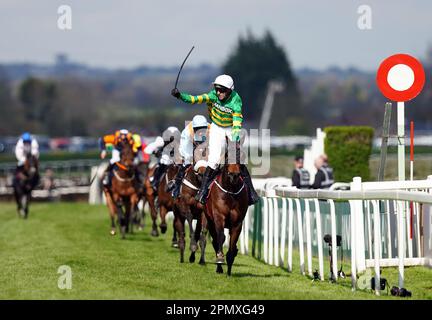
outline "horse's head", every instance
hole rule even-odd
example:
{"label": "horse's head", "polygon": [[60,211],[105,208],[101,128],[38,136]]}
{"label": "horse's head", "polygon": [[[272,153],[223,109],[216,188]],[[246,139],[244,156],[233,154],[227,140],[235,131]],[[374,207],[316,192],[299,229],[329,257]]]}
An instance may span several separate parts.
{"label": "horse's head", "polygon": [[229,183],[234,185],[238,183],[240,178],[241,171],[240,170],[240,164],[229,164],[225,166],[226,176],[228,179],[228,181]]}
{"label": "horse's head", "polygon": [[135,158],[132,146],[129,142],[125,141],[120,141],[119,144],[119,146],[121,150],[121,154],[120,159],[122,164],[128,168],[130,168],[133,166],[134,162],[134,158]]}
{"label": "horse's head", "polygon": [[37,158],[29,153],[26,154],[26,159],[24,163],[24,171],[29,177],[33,176],[37,173],[38,169],[38,162]]}
{"label": "horse's head", "polygon": [[193,169],[196,175],[199,182],[201,183],[202,181],[203,176],[206,170],[207,165],[207,161],[203,159],[199,159],[195,164]]}

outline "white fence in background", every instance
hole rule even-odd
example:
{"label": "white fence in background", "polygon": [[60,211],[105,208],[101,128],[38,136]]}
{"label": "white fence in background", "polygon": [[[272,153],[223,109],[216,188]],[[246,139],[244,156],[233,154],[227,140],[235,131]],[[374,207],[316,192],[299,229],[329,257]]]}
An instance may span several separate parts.
{"label": "white fence in background", "polygon": [[[271,185],[264,182],[260,182],[263,187],[259,188],[262,195],[260,205],[249,209],[240,240],[241,253],[249,254],[250,234],[252,234],[252,254],[275,266],[286,266],[289,272],[293,270],[293,246],[298,248],[300,273],[313,277],[313,269],[319,270],[320,279],[324,281],[324,235],[330,235],[332,244],[337,243],[337,235],[342,237],[341,247],[333,246],[331,253],[331,265],[328,269],[332,271],[335,281],[341,266],[338,260],[338,250],[349,254],[351,262],[351,278],[353,291],[356,287],[357,274],[373,267],[375,271],[375,283],[380,283],[380,267],[397,266],[399,269],[399,288],[404,286],[404,267],[416,265],[432,267],[432,175],[425,180],[410,181],[362,182],[360,178],[354,178],[349,191],[315,190],[300,190],[287,186],[264,187]],[[375,292],[379,294],[380,286],[378,285]]]}

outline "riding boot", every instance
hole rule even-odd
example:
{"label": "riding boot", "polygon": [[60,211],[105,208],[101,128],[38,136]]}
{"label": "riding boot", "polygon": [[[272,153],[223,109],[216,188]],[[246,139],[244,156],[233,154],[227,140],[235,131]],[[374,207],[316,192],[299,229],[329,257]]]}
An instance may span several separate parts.
{"label": "riding boot", "polygon": [[172,191],[172,195],[174,199],[178,198],[179,196],[181,184],[185,175],[186,171],[190,166],[190,164],[188,164],[180,167],[179,171],[176,176],[175,178],[175,182],[174,185],[167,191]]}
{"label": "riding boot", "polygon": [[151,183],[154,190],[157,191],[160,181],[164,173],[166,172],[168,165],[167,165],[160,163],[158,167],[155,170],[152,183]]}
{"label": "riding boot", "polygon": [[102,183],[104,187],[109,187],[111,186],[111,182],[113,173],[114,164],[109,163],[109,165],[106,170],[104,174],[104,179],[103,177]]}
{"label": "riding boot", "polygon": [[248,204],[249,206],[254,204],[259,201],[259,196],[256,192],[253,185],[250,175],[246,166],[247,165],[241,164],[240,167],[241,175],[243,179],[246,184],[248,191]]}
{"label": "riding boot", "polygon": [[206,170],[204,174],[201,187],[196,196],[195,195],[195,200],[199,201],[202,204],[204,204],[208,194],[208,189],[211,182],[212,181],[215,170],[208,166],[207,166]]}

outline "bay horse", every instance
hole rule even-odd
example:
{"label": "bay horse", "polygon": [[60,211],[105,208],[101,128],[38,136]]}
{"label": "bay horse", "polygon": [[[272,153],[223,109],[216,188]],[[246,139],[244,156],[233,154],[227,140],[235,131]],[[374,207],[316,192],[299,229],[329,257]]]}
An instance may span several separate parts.
{"label": "bay horse", "polygon": [[26,159],[22,168],[16,170],[13,180],[14,195],[17,205],[18,214],[23,218],[28,219],[29,203],[31,199],[31,194],[32,190],[36,187],[39,182],[39,166],[38,159],[33,155],[26,153]]}
{"label": "bay horse", "polygon": [[239,145],[236,143],[236,163],[232,164],[228,163],[226,154],[225,159],[225,163],[220,170],[220,172],[210,186],[207,201],[205,207],[205,214],[207,218],[209,231],[211,235],[213,247],[216,253],[217,273],[223,273],[222,265],[224,262],[223,246],[225,239],[224,228],[228,228],[230,237],[229,242],[229,248],[226,257],[227,269],[227,273],[230,277],[233,263],[238,251],[237,246],[237,242],[242,229],[242,224],[248,209],[248,191],[246,185],[241,178]]}
{"label": "bay horse", "polygon": [[142,208],[141,210],[137,207],[135,211],[136,215],[134,221],[132,221],[132,223],[138,226],[138,230],[143,230],[144,226],[145,214],[145,205],[147,201],[145,194],[146,190],[145,185],[145,181],[148,174],[149,168],[149,163],[147,162],[142,162],[142,161],[137,164],[136,168],[136,172],[140,175],[140,179],[138,179],[139,189],[139,201],[142,201]]}
{"label": "bay horse", "polygon": [[[189,263],[195,262],[195,254],[198,248],[197,243],[199,242],[201,253],[199,264],[205,265],[205,252],[207,232],[207,220],[204,213],[204,206],[199,202],[194,199],[202,184],[202,180],[207,164],[207,142],[198,144],[194,143],[193,162],[186,172],[181,185],[179,196],[175,201],[173,210],[175,230],[179,236],[180,262],[184,263],[185,239],[185,221],[188,221],[190,233],[190,247],[191,253],[189,257]],[[194,231],[192,223],[194,219],[198,220]]]}
{"label": "bay horse", "polygon": [[[131,144],[124,142],[120,142],[121,152],[120,161],[116,163],[113,169],[113,175],[110,188],[104,188],[104,192],[106,197],[111,219],[111,235],[115,235],[116,231],[115,219],[116,215],[120,226],[121,236],[124,240],[126,232],[129,232],[129,224],[132,218],[133,221],[135,211],[139,198],[138,193],[139,195],[138,185],[136,179],[134,163],[134,155]],[[131,232],[133,232],[133,223],[131,226]]]}
{"label": "bay horse", "polygon": [[[176,172],[172,172],[171,166],[167,170],[166,174],[162,178],[158,188],[158,193],[155,192],[152,186],[150,181],[151,177],[153,177],[156,166],[153,167],[148,169],[146,177],[144,183],[144,199],[148,202],[150,209],[150,213],[152,220],[152,228],[151,235],[155,237],[159,236],[159,233],[157,225],[157,213],[156,204],[161,205],[160,200],[161,200],[160,195],[162,192],[162,203],[164,207],[160,212],[161,220],[160,228],[162,233],[165,233],[167,229],[166,219],[166,215],[169,210],[172,210],[172,204],[169,203],[173,200],[171,194],[165,191],[165,187],[162,190],[160,187],[163,183],[166,187],[166,179],[169,180],[168,175],[172,180]],[[177,235],[175,231],[172,240],[173,247],[177,247]]]}
{"label": "bay horse", "polygon": [[[165,233],[167,230],[166,216],[169,211],[173,211],[174,204],[174,200],[170,192],[167,191],[168,185],[170,181],[174,180],[176,176],[179,169],[178,165],[174,164],[168,165],[168,167],[158,186],[158,199],[157,199],[161,221],[160,225],[161,233]],[[174,236],[176,236],[175,229],[174,231]]]}

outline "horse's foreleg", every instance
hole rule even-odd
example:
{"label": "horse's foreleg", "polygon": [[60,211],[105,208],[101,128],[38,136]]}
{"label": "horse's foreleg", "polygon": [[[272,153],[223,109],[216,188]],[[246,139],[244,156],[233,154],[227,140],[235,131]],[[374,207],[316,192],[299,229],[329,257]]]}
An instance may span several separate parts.
{"label": "horse's foreleg", "polygon": [[126,198],[123,200],[125,211],[125,232],[128,233],[133,233],[133,217],[132,213],[133,211],[133,207],[131,199]]}
{"label": "horse's foreleg", "polygon": [[139,199],[137,194],[133,194],[130,199],[130,203],[129,207],[130,211],[130,218],[131,233],[133,233],[133,226],[137,218],[138,214],[138,207],[137,207]]}
{"label": "horse's foreleg", "polygon": [[[212,243],[214,250],[216,254],[217,260],[216,259],[217,267],[216,272],[219,273],[223,273],[222,263],[224,262],[223,256],[223,252],[221,258],[218,262],[219,246],[219,237],[220,239],[219,233],[221,233],[217,229],[215,224],[213,220],[208,220],[208,229],[212,238]],[[222,229],[222,233],[224,236],[223,231],[223,227]]]}
{"label": "horse's foreleg", "polygon": [[230,276],[233,263],[238,251],[237,246],[237,242],[242,229],[242,223],[239,224],[231,228],[230,233],[229,249],[227,253],[226,259],[228,268],[227,272],[228,276]]}
{"label": "horse's foreleg", "polygon": [[183,263],[184,261],[185,241],[185,234],[184,229],[185,219],[177,208],[174,208],[174,217],[175,231],[178,233],[179,239],[178,243],[180,252],[180,262]]}
{"label": "horse's foreleg", "polygon": [[18,214],[20,214],[21,204],[20,196],[21,192],[20,193],[17,184],[16,186],[14,181],[14,183],[14,195],[16,202],[17,206],[17,210]]}
{"label": "horse's foreleg", "polygon": [[122,203],[119,199],[117,202],[116,200],[116,207],[117,211],[118,219],[120,225],[121,235],[122,239],[125,239],[126,227],[125,215],[123,212]]}
{"label": "horse's foreleg", "polygon": [[157,227],[157,213],[154,202],[154,196],[152,195],[148,195],[147,198],[147,200],[149,204],[152,221],[152,230],[151,235],[153,236],[157,236],[159,235]]}
{"label": "horse's foreleg", "polygon": [[24,211],[24,219],[27,219],[28,217],[29,206],[29,202],[31,197],[31,190],[29,194],[25,194],[23,197],[24,205],[23,203]]}
{"label": "horse's foreleg", "polygon": [[167,211],[168,211],[166,206],[164,205],[160,205],[160,209],[159,207],[160,213],[161,222],[160,227],[162,235],[163,234],[165,234],[167,230],[167,226],[166,219]]}
{"label": "horse's foreleg", "polygon": [[197,249],[197,244],[201,230],[201,223],[198,218],[195,230],[193,230],[192,222],[193,222],[192,216],[191,216],[189,221],[188,221],[190,232],[190,246],[191,254],[189,258],[189,262],[191,263],[195,262],[195,256]]}
{"label": "horse's foreleg", "polygon": [[173,221],[173,230],[174,230],[173,234],[172,243],[172,247],[177,248],[178,248],[177,231],[176,232],[175,222],[175,218]]}
{"label": "horse's foreleg", "polygon": [[113,201],[109,192],[104,192],[105,194],[106,199],[109,212],[111,220],[111,229],[110,234],[115,236],[116,232],[115,218],[116,214],[116,207]]}
{"label": "horse's foreleg", "polygon": [[202,213],[201,218],[201,224],[202,230],[200,234],[199,243],[201,250],[201,255],[199,263],[201,265],[205,265],[205,252],[207,233],[208,232],[207,225],[207,220],[204,214],[205,213]]}
{"label": "horse's foreleg", "polygon": [[[190,210],[188,210],[185,215],[188,223],[189,228],[190,240],[190,250],[194,253],[196,252],[197,248],[197,243],[195,235],[196,230],[194,230],[193,225],[193,216]],[[196,227],[196,229],[200,227],[197,222]]]}

